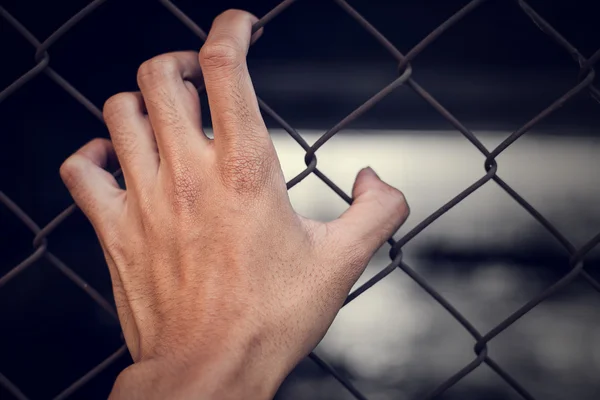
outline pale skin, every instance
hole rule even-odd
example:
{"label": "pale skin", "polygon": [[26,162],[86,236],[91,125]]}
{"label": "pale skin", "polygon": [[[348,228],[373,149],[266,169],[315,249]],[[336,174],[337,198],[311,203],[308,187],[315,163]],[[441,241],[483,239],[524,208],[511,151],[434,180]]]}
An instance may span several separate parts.
{"label": "pale skin", "polygon": [[[140,65],[137,77],[140,92],[117,93],[104,104],[103,114],[112,140],[93,139],[65,161],[60,169],[61,177],[75,201],[93,225],[106,258],[125,341],[135,363],[118,375],[110,399],[270,399],[295,365],[311,351],[324,336],[348,294],[374,253],[404,223],[410,212],[403,193],[383,182],[369,167],[358,172],[352,191],[353,203],[338,219],[324,223],[302,217],[292,209],[278,158],[262,118],[246,63],[246,55],[252,39],[251,28],[257,18],[243,11],[229,10],[215,18],[207,40],[199,52],[177,52],[158,56]],[[213,125],[214,139],[206,137],[202,128],[197,86],[205,82]],[[107,169],[117,164],[122,168],[127,188],[122,190]]]}

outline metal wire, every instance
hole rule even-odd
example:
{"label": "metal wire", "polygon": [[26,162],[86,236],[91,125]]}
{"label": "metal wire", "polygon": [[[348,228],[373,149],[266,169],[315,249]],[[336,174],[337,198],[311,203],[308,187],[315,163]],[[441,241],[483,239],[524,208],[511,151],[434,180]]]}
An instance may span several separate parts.
{"label": "metal wire", "polygon": [[[345,193],[318,168],[316,152],[341,130],[399,87],[406,85],[442,116],[486,157],[482,177],[459,193],[451,200],[418,224],[398,241],[389,237],[391,263],[368,281],[349,295],[344,306],[358,297],[398,268],[402,270],[449,313],[474,338],[474,359],[430,392],[425,398],[432,399],[443,393],[484,363],[488,366],[524,399],[535,399],[533,395],[489,356],[487,346],[494,338],[539,304],[579,277],[600,292],[600,284],[584,270],[584,258],[600,241],[600,233],[579,248],[570,243],[566,237],[497,174],[496,158],[534,126],[581,93],[587,93],[600,103],[600,92],[593,84],[595,76],[594,64],[600,59],[600,49],[587,59],[524,0],[514,0],[516,4],[542,32],[568,53],[580,67],[580,73],[576,85],[514,132],[494,149],[488,150],[477,137],[412,78],[411,61],[448,29],[456,25],[471,12],[484,4],[486,0],[473,0],[455,13],[404,55],[357,11],[346,0],[332,0],[383,46],[398,64],[399,77],[361,105],[326,132],[311,146],[280,116],[259,97],[258,101],[261,110],[272,118],[304,149],[306,169],[286,183],[289,189],[313,173],[350,205],[352,198]],[[482,334],[448,301],[419,274],[402,260],[402,248],[437,219],[490,181],[494,182],[505,191],[551,234],[570,256],[570,260],[561,279],[537,295],[488,332]],[[101,110],[48,65],[50,61],[48,51],[52,45],[107,0],[94,0],[62,25],[43,42],[35,38],[23,25],[0,6],[0,17],[7,22],[33,46],[35,66],[0,92],[0,103],[43,72],[60,87],[71,95],[99,120],[103,121]],[[63,262],[48,250],[48,238],[57,227],[76,211],[76,206],[72,204],[42,229],[6,195],[0,191],[0,202],[31,230],[34,236],[32,254],[0,278],[0,289],[26,269],[31,267],[43,257],[74,283],[111,317],[118,321],[116,312],[107,300]],[[55,397],[64,400],[127,352],[123,343],[114,353]],[[158,0],[168,11],[203,41],[207,38],[206,32],[169,0]],[[357,400],[367,398],[347,379],[316,354],[311,353],[309,358],[339,381]],[[285,11],[296,0],[284,0],[260,19],[252,29],[256,31]],[[4,375],[0,373],[0,385],[18,399],[27,399],[26,395]]]}

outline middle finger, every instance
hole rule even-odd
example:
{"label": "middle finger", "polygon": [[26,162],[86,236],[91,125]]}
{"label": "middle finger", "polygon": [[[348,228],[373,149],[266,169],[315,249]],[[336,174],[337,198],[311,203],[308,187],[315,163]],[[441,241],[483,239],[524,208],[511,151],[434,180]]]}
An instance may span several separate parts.
{"label": "middle finger", "polygon": [[138,70],[137,80],[146,105],[148,115],[154,131],[161,161],[168,163],[178,162],[189,157],[190,151],[206,146],[209,142],[202,129],[199,98],[195,87],[199,86],[202,81],[201,72],[197,52],[174,52],[158,56],[143,63]]}

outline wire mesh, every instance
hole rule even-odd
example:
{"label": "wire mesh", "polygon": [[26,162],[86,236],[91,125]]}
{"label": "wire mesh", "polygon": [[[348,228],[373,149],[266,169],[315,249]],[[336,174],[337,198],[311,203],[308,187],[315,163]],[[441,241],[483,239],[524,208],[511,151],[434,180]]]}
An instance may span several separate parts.
{"label": "wire mesh", "polygon": [[[482,176],[429,216],[398,240],[388,238],[390,264],[350,294],[344,305],[354,300],[398,268],[402,270],[450,314],[474,339],[473,360],[432,390],[425,398],[432,399],[442,394],[482,364],[486,364],[524,399],[535,399],[532,394],[489,356],[487,344],[532,309],[578,277],[582,278],[599,292],[600,284],[584,270],[585,257],[600,241],[600,232],[578,249],[539,212],[499,176],[496,158],[523,135],[577,95],[587,94],[600,103],[600,91],[593,85],[595,76],[594,66],[600,58],[600,49],[587,59],[524,0],[515,0],[516,5],[551,40],[567,52],[579,66],[578,83],[491,150],[487,149],[470,130],[466,127],[428,92],[413,79],[411,61],[447,30],[457,24],[471,12],[484,4],[486,0],[472,0],[436,28],[405,54],[401,52],[345,0],[331,0],[349,15],[384,47],[398,66],[398,77],[323,134],[311,147],[298,132],[259,97],[258,101],[262,111],[274,119],[305,151],[305,169],[287,183],[288,190],[313,173],[349,205],[353,199],[317,168],[317,151],[335,135],[400,86],[407,86],[431,106],[485,156]],[[535,296],[488,332],[482,333],[430,284],[402,259],[402,248],[440,217],[490,181],[494,181],[547,230],[570,255],[570,260],[561,279]],[[50,59],[48,52],[51,46],[107,0],[94,0],[62,25],[43,42],[34,37],[22,24],[0,6],[0,16],[28,41],[35,50],[36,65],[0,92],[0,103],[42,73],[46,75],[74,98],[99,120],[103,122],[102,111],[49,65]],[[50,234],[77,210],[74,204],[63,211],[42,229],[6,195],[0,191],[0,203],[16,216],[34,235],[32,254],[0,278],[0,290],[7,283],[44,258],[82,290],[111,317],[118,321],[116,312],[110,303],[68,266],[48,250],[48,242]],[[126,353],[126,347],[123,343],[113,354],[57,395],[55,399],[66,399]],[[344,376],[313,352],[308,357],[333,377],[357,399],[367,398]],[[161,5],[204,42],[207,36],[206,32],[169,0],[158,0]],[[287,9],[296,0],[284,0],[262,17],[254,26],[254,31],[264,26]],[[27,399],[26,395],[4,375],[0,372],[0,385],[18,399]]]}

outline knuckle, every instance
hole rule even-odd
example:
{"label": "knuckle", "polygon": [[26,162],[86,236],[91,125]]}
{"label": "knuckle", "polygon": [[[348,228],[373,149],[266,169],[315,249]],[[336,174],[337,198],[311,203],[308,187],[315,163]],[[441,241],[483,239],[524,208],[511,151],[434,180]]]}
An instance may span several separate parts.
{"label": "knuckle", "polygon": [[200,49],[199,58],[202,69],[233,69],[242,64],[242,58],[243,54],[233,39],[223,36],[216,39],[212,42],[206,44]]}
{"label": "knuckle", "polygon": [[177,58],[173,54],[167,53],[152,58],[142,63],[138,69],[137,78],[139,83],[147,85],[159,81],[159,82],[177,75],[179,67]]}
{"label": "knuckle", "polygon": [[196,209],[200,196],[199,186],[200,186],[198,177],[189,165],[184,163],[176,163],[173,169],[172,178],[171,178],[173,193],[173,204],[175,212],[184,212]]}
{"label": "knuckle", "polygon": [[119,93],[112,96],[106,100],[103,106],[103,114],[105,121],[118,121],[125,118],[135,112],[138,108],[138,102],[137,98],[133,93],[127,92]]}
{"label": "knuckle", "polygon": [[224,158],[220,164],[220,175],[225,186],[237,193],[246,195],[251,194],[259,194],[269,183],[269,179],[271,175],[273,162],[272,157],[269,152],[264,149],[262,145],[256,143],[247,145],[240,151],[231,151],[229,155]]}
{"label": "knuckle", "polygon": [[386,201],[389,205],[390,210],[393,212],[393,216],[397,219],[405,219],[409,216],[410,210],[407,201],[403,193],[399,190],[386,184],[381,189],[383,196],[388,199]]}
{"label": "knuckle", "polygon": [[61,179],[70,191],[74,189],[78,186],[81,176],[81,172],[77,158],[78,156],[77,154],[73,154],[64,161],[61,165],[59,171]]}

